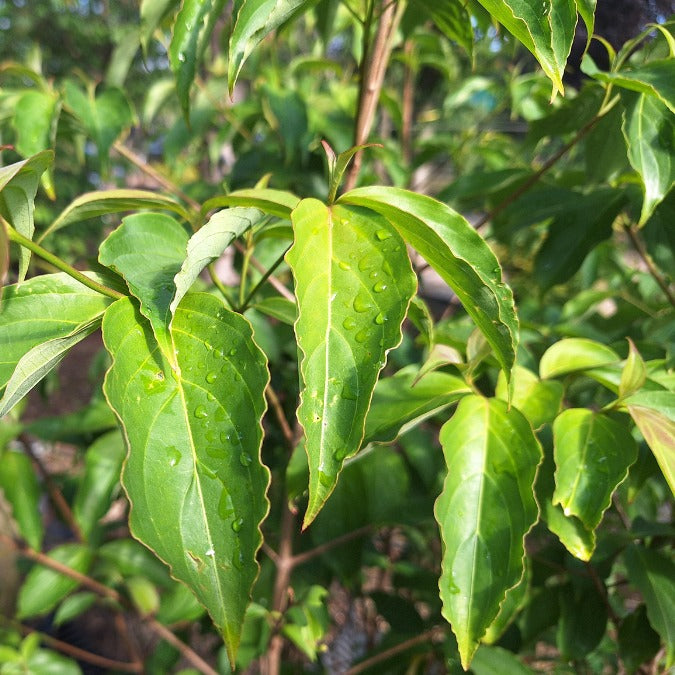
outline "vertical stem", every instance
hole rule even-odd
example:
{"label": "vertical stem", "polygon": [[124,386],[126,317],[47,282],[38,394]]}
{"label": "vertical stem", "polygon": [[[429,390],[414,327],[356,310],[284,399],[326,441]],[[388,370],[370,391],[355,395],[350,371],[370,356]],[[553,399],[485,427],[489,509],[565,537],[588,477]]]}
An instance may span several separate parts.
{"label": "vertical stem", "polygon": [[404,48],[405,62],[405,68],[402,98],[402,151],[405,162],[410,165],[412,161],[412,128],[414,113],[414,94],[416,70],[411,62],[413,58],[414,50],[414,42],[410,39],[405,42]]}
{"label": "vertical stem", "polygon": [[[369,39],[370,28],[372,21],[372,5],[364,27],[364,52],[362,56],[361,80],[357,116],[355,128],[354,145],[361,145],[366,142],[371,130],[377,108],[386,70],[393,45],[393,39],[403,12],[404,2],[398,2],[390,0],[381,0],[379,6],[381,10],[374,42],[371,49],[365,47]],[[351,190],[356,184],[362,161],[362,155],[359,151],[355,156],[347,177],[344,190]]]}

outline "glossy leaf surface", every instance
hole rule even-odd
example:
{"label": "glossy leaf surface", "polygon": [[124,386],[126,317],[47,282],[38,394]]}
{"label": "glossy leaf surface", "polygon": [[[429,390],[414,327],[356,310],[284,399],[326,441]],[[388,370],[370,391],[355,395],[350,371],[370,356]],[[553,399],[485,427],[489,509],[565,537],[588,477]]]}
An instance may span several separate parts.
{"label": "glossy leaf surface", "polygon": [[170,216],[154,213],[140,213],[125,218],[122,224],[100,246],[99,261],[121,275],[127,283],[132,294],[140,301],[141,313],[149,319],[156,339],[165,357],[175,366],[176,359],[169,329],[171,318],[170,305],[175,293],[174,278],[179,271],[185,258],[188,241],[188,236],[184,228]]}
{"label": "glossy leaf surface", "polygon": [[291,212],[301,200],[290,192],[268,188],[255,188],[234,191],[226,195],[215,197],[205,202],[202,208],[202,213],[206,213],[210,210],[227,206],[240,206],[256,208],[265,213],[281,218],[290,219]]}
{"label": "glossy leaf surface", "polygon": [[455,292],[469,314],[483,333],[493,349],[500,364],[509,375],[513,365],[518,337],[518,325],[512,292],[503,282],[499,263],[486,243],[464,218],[444,204],[426,196],[393,187],[368,187],[354,189],[342,196],[338,202],[364,206],[385,216],[407,242],[418,251]]}
{"label": "glossy leaf surface", "polygon": [[187,244],[187,255],[174,279],[175,289],[175,295],[170,304],[170,313],[175,313],[177,307],[180,302],[200,273],[206,266],[218,258],[235,239],[261,220],[263,214],[257,209],[236,207],[231,209],[220,211],[213,215],[208,222],[193,235]]}
{"label": "glossy leaf surface", "polygon": [[295,242],[285,257],[293,272],[299,312],[295,330],[302,357],[300,366],[302,387],[298,418],[304,429],[310,470],[309,501],[304,524],[310,524],[334,488],[344,460],[358,451],[363,440],[365,420],[379,372],[385,364],[387,352],[400,343],[402,323],[410,300],[416,289],[416,280],[403,241],[385,219],[372,212],[356,207],[337,205],[329,208],[316,199],[302,200],[292,214]]}
{"label": "glossy leaf surface", "polygon": [[667,659],[666,668],[670,668],[675,661],[675,623],[673,614],[675,606],[675,565],[671,558],[658,551],[635,545],[631,545],[624,551],[624,559],[631,582],[635,585],[642,594],[647,608],[647,615],[652,626],[664,640],[667,651]]}
{"label": "glossy leaf surface", "polygon": [[187,584],[210,613],[216,626],[223,634],[230,658],[233,662],[249,594],[258,569],[255,558],[262,541],[259,525],[269,509],[265,494],[270,474],[260,461],[262,434],[261,419],[265,409],[264,391],[269,379],[264,356],[253,341],[251,327],[244,318],[225,309],[216,297],[205,294],[187,295],[176,313],[172,329],[180,375],[171,369],[155,342],[149,326],[128,298],[115,302],[106,313],[103,323],[104,341],[114,361],[104,383],[105,395],[122,423],[130,451],[122,478],[131,503],[130,521],[133,534],[171,567],[172,575]]}
{"label": "glossy leaf surface", "polygon": [[180,103],[184,113],[188,118],[190,88],[194,80],[198,65],[206,48],[215,24],[221,13],[225,4],[225,0],[183,0],[175,20],[169,52],[170,65],[176,79],[176,87]]}
{"label": "glossy leaf surface", "polygon": [[629,466],[637,459],[637,446],[627,427],[606,416],[584,408],[567,409],[557,417],[553,425],[554,437],[554,454],[556,466],[555,480],[556,486],[553,497],[553,503],[562,505],[565,515],[573,515],[579,518],[589,530],[595,529],[600,522],[605,510],[609,507],[614,490],[627,476]]}
{"label": "glossy leaf surface", "polygon": [[88,323],[100,316],[112,300],[92,290],[65,274],[58,273],[35,277],[25,282],[20,286],[12,285],[5,287],[0,312],[0,389],[6,385],[19,360],[34,347],[48,340],[66,337],[80,326]]}
{"label": "glossy leaf surface", "polygon": [[675,494],[675,393],[666,391],[662,392],[650,392],[642,391],[626,399],[625,404],[628,410],[654,455],[674,496]]}
{"label": "glossy leaf surface", "polygon": [[56,337],[36,345],[20,358],[7,384],[3,395],[0,401],[0,418],[7,414],[19,401],[51,371],[56,367],[67,354],[73,346],[98,329],[101,321],[97,319],[78,327],[69,335],[62,337]]}
{"label": "glossy leaf surface", "polygon": [[619,396],[622,398],[635,393],[644,385],[647,379],[647,370],[646,365],[635,345],[629,338],[629,352],[624,366],[622,372],[618,390]]}
{"label": "glossy leaf surface", "polygon": [[507,591],[519,582],[523,574],[524,537],[539,516],[533,493],[533,483],[542,452],[528,422],[522,414],[502,401],[473,395],[462,398],[454,415],[441,429],[440,438],[448,470],[442,492],[434,507],[444,546],[441,577],[439,583],[444,615],[451,624],[456,637],[463,666],[468,667],[481,639],[498,614]]}
{"label": "glossy leaf surface", "polygon": [[228,80],[230,92],[233,90],[236,80],[244,62],[256,46],[263,38],[289,18],[295,13],[310,5],[312,0],[235,0],[233,10],[234,24],[229,43]]}
{"label": "glossy leaf surface", "polygon": [[598,342],[583,338],[569,338],[558,341],[548,348],[541,359],[539,369],[541,378],[546,379],[561,376],[572,372],[581,371],[605,365],[619,362],[620,358],[613,350]]}
{"label": "glossy leaf surface", "polygon": [[84,460],[85,465],[84,474],[78,488],[73,505],[73,514],[85,537],[89,537],[94,530],[99,519],[103,516],[110,506],[111,495],[114,487],[119,481],[123,461],[126,454],[126,449],[123,438],[119,431],[115,430],[101,436],[87,449]]}
{"label": "glossy leaf surface", "polygon": [[[513,372],[513,392],[511,403],[519,409],[536,429],[547,423],[551,423],[557,415],[561,405],[563,394],[563,386],[559,382],[551,381],[542,381],[531,371],[521,366],[515,365]],[[500,372],[498,379],[496,390],[497,397],[508,402],[508,386],[504,375]]]}
{"label": "glossy leaf surface", "polygon": [[72,224],[104,215],[126,211],[144,209],[163,209],[172,211],[187,220],[188,214],[182,205],[170,197],[144,190],[125,189],[88,192],[78,197],[69,204],[38,239],[38,243],[54,232]]}
{"label": "glossy leaf surface", "polygon": [[18,527],[21,537],[35,550],[41,549],[44,530],[39,505],[41,493],[33,465],[28,456],[22,453],[8,450],[0,454],[0,461],[2,465],[0,472],[0,488],[11,508],[11,514]]}
{"label": "glossy leaf surface", "polygon": [[[51,150],[46,150],[25,160],[0,168],[0,215],[21,234],[28,239],[32,239],[34,232],[34,201],[41,175],[52,165],[54,155]],[[22,282],[25,278],[30,258],[30,250],[20,246],[18,281]]]}
{"label": "glossy leaf surface", "polygon": [[[36,564],[28,574],[19,592],[17,615],[20,618],[32,617],[47,613],[55,607],[61,600],[78,586],[77,581],[49,568]],[[93,558],[92,553],[88,548],[80,544],[63,544],[53,549],[48,553],[48,557],[78,572],[86,574]]]}
{"label": "glossy leaf surface", "polygon": [[628,159],[641,178],[644,190],[644,199],[640,219],[641,226],[647,221],[656,207],[664,198],[675,182],[675,161],[673,157],[673,139],[675,135],[675,123],[673,111],[668,109],[665,104],[654,96],[632,92],[622,92],[622,99],[625,110],[622,128],[628,149]]}
{"label": "glossy leaf surface", "polygon": [[364,443],[393,441],[396,437],[427,418],[443,410],[472,390],[462,379],[449,374],[434,372],[428,374],[416,383],[417,371],[414,366],[408,366],[390,377],[383,378],[378,381],[366,419]]}

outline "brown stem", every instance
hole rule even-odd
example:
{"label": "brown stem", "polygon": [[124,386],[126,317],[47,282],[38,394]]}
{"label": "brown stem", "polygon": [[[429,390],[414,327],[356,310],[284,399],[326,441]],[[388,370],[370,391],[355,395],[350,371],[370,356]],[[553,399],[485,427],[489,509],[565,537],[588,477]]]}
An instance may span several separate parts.
{"label": "brown stem", "polygon": [[588,575],[591,579],[607,610],[608,616],[614,625],[618,628],[621,620],[614,610],[609,601],[607,593],[607,590],[592,564],[588,562],[585,563]]}
{"label": "brown stem", "polygon": [[294,556],[291,562],[293,568],[297,566],[305,563],[322,554],[351,540],[362,537],[368,534],[372,531],[372,527],[368,525],[340,536],[330,541],[320,545],[314,548]]}
{"label": "brown stem", "polygon": [[[109,588],[88,576],[53,559],[44,554],[18,542],[12,538],[0,533],[0,540],[7,544],[21,555],[74,580],[100,595],[124,606],[128,605],[123,597],[113,589]],[[151,617],[141,617],[156,634],[176,648],[192,665],[206,675],[219,675],[216,671],[210,666],[191,648],[155,619]]]}
{"label": "brown stem", "polygon": [[405,641],[370,658],[363,661],[345,672],[345,675],[356,675],[368,669],[377,664],[387,660],[398,654],[407,650],[419,644],[434,640],[444,635],[445,631],[443,627],[437,626],[415,637]]}
{"label": "brown stem", "polygon": [[22,634],[27,635],[33,633],[37,633],[40,637],[41,642],[61,652],[78,660],[82,661],[110,670],[135,673],[143,673],[143,666],[142,662],[138,661],[131,663],[124,662],[108,658],[82,649],[35,630],[22,624],[18,624],[12,621],[6,622],[12,626],[17,628]]}
{"label": "brown stem", "polygon": [[265,392],[271,407],[277,419],[289,451],[292,453],[295,447],[294,435],[283,410],[283,408],[277,394],[270,384],[267,387]]}
{"label": "brown stem", "polygon": [[54,506],[79,542],[86,541],[70,507],[59,488],[55,484],[50,474],[40,459],[35,453],[32,448],[31,441],[25,434],[20,434],[19,439],[24,447],[27,454],[35,464],[43,480],[52,502]]}
{"label": "brown stem", "polygon": [[649,254],[640,236],[636,227],[632,224],[626,224],[624,228],[634,248],[648,269],[651,275],[662,290],[671,305],[675,307],[675,298],[666,280],[662,275]]}
{"label": "brown stem", "polygon": [[180,198],[188,204],[193,209],[199,213],[200,207],[199,203],[194,200],[177,186],[174,182],[151,166],[147,161],[119,141],[117,141],[112,145],[115,151],[133,164],[143,172],[154,180],[160,185]]}
{"label": "brown stem", "polygon": [[[364,61],[361,79],[356,123],[355,128],[354,145],[361,145],[366,142],[371,130],[383,84],[385,74],[393,44],[393,39],[402,14],[404,3],[390,2],[383,0],[380,4],[381,10],[375,40],[371,51],[364,49],[363,57]],[[354,157],[345,184],[345,191],[352,189],[356,184],[362,161],[362,153],[358,152]],[[368,42],[369,21],[364,28],[365,33],[364,44]]]}

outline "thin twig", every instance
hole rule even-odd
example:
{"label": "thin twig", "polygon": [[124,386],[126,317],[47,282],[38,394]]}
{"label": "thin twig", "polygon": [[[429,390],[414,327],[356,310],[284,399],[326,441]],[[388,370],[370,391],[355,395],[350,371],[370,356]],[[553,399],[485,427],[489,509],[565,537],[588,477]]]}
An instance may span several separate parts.
{"label": "thin twig", "polygon": [[675,298],[666,280],[662,275],[649,254],[636,228],[633,224],[626,224],[624,228],[633,246],[640,257],[647,267],[651,275],[664,293],[670,304],[675,307]]}
{"label": "thin twig", "polygon": [[200,204],[193,199],[178,187],[173,181],[150,165],[147,161],[118,140],[113,145],[113,149],[119,154],[129,161],[163,187],[186,202],[191,208],[198,212],[200,209]]}
{"label": "thin twig", "polygon": [[431,641],[437,639],[445,633],[445,628],[437,626],[415,637],[405,641],[370,658],[363,661],[345,672],[345,675],[356,675],[368,669],[377,664],[387,660],[398,654],[407,650],[419,644]]}
{"label": "thin twig", "polygon": [[[251,301],[262,285],[267,281],[274,271],[283,261],[286,254],[290,248],[289,245],[283,252],[274,262],[249,292],[238,310],[242,313],[247,309]],[[250,261],[250,255],[249,257],[249,263]]]}
{"label": "thin twig", "polygon": [[364,536],[368,534],[373,530],[372,526],[368,525],[347,533],[307,551],[298,554],[294,556],[291,562],[293,568],[297,566],[305,563],[326,552],[347,542]]}
{"label": "thin twig", "polygon": [[24,434],[20,434],[19,439],[24,447],[27,454],[35,464],[43,480],[48,493],[54,506],[79,542],[85,541],[81,528],[77,522],[71,509],[61,491],[54,482],[51,475],[47,470],[41,460],[32,449],[31,440]]}
{"label": "thin twig", "polygon": [[[278,278],[270,274],[267,279],[267,282],[275,288],[279,294],[292,302],[295,302],[295,297]],[[260,273],[264,275],[268,272],[264,265],[257,260],[252,254],[249,258],[250,264]],[[245,246],[238,241],[234,241],[234,245],[240,253],[245,254],[246,250]]]}
{"label": "thin twig", "polygon": [[206,675],[219,675],[217,671],[214,669],[200,656],[190,647],[179,638],[169,629],[154,618],[147,618],[146,621],[155,633],[179,651],[183,657],[190,661],[196,668]]}
{"label": "thin twig", "polygon": [[83,661],[110,670],[135,673],[143,673],[143,664],[139,662],[128,663],[112,659],[93,653],[57,639],[51,636],[14,621],[7,620],[7,624],[17,628],[22,634],[27,635],[34,633],[39,634],[41,642],[70,656],[78,660]]}
{"label": "thin twig", "polygon": [[269,402],[270,406],[276,417],[289,450],[292,453],[296,445],[293,432],[283,410],[280,400],[270,383],[267,387],[265,392]]}

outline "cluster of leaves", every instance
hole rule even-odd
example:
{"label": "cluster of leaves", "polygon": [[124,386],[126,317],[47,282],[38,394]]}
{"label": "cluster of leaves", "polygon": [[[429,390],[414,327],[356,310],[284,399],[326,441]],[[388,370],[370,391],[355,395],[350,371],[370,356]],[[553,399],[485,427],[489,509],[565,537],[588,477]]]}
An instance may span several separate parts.
{"label": "cluster of leaves", "polygon": [[[584,88],[557,100],[579,16],[592,35],[595,2],[542,3],[490,0],[398,3],[389,41],[402,37],[381,95],[379,142],[356,187],[336,196],[357,147],[336,156],[330,148],[350,146],[368,69],[387,51],[377,52],[388,3],[291,0],[237,0],[229,11],[224,0],[144,1],[132,47],[125,40],[106,85],[44,77],[37,61],[0,64],[2,123],[18,157],[0,170],[0,279],[16,268],[16,282],[4,288],[0,313],[2,446],[20,434],[77,441],[87,447],[67,512],[78,541],[59,545],[38,559],[46,537],[31,460],[16,448],[3,451],[0,484],[28,553],[38,560],[18,592],[18,619],[54,612],[54,624],[70,621],[98,601],[91,588],[78,589],[82,575],[162,625],[199,619],[205,610],[226,644],[220,659],[242,669],[264,655],[272,663],[279,634],[313,661],[328,630],[327,591],[331,578],[357,589],[365,567],[383,567],[395,578],[394,589],[377,588],[369,597],[390,628],[376,649],[384,662],[390,646],[411,639],[411,659],[444,659],[449,668],[522,672],[538,643],[553,642],[558,662],[597,668],[674,662],[675,588],[668,522],[675,482],[671,280],[660,269],[675,269],[672,243],[675,40],[672,22],[650,27],[615,53],[607,43],[610,67],[604,72],[586,55]],[[110,359],[100,395],[80,411],[59,420],[23,421],[22,401],[80,341],[100,329]],[[52,200],[60,193],[58,167],[64,147],[84,164],[95,153],[101,177],[131,177],[110,157],[112,149],[161,182],[167,193],[118,187],[81,193],[58,213],[34,208],[39,185]],[[123,84],[140,45],[147,59],[157,40],[166,45],[172,76],[160,72],[142,103],[141,126],[165,163],[163,175],[131,152],[122,137],[137,121],[136,104]],[[106,237],[96,236],[98,259],[83,273],[43,246],[88,220],[115,226]],[[361,537],[365,528],[400,527],[407,541],[404,557],[387,556]],[[3,648],[7,663],[28,666],[52,654],[9,630]],[[129,537],[115,539],[103,521],[121,480],[129,507]],[[545,71],[521,73],[529,58],[491,75],[514,41],[525,46]],[[439,318],[432,313],[426,265],[452,292],[450,308]],[[213,266],[235,246],[238,282],[225,285]],[[485,239],[458,211],[484,211]],[[439,86],[424,95],[413,88],[431,69]],[[444,622],[440,644],[413,639]],[[157,650],[149,662],[161,669],[177,655]],[[322,172],[317,139],[326,139],[327,177]],[[305,535],[294,530],[294,513],[303,509]],[[37,257],[48,273],[28,277]],[[423,191],[405,189],[432,174]],[[411,107],[417,105],[416,134],[411,134]],[[227,40],[227,60],[219,54],[220,37]],[[35,239],[35,218],[47,225]],[[295,567],[314,560],[312,574]]]}

